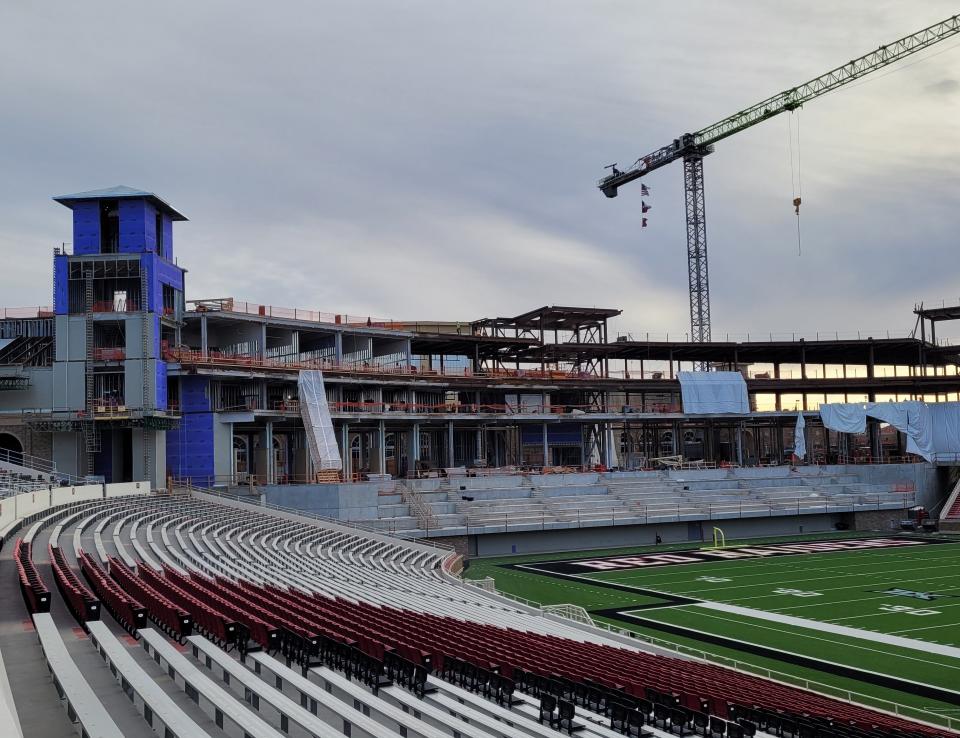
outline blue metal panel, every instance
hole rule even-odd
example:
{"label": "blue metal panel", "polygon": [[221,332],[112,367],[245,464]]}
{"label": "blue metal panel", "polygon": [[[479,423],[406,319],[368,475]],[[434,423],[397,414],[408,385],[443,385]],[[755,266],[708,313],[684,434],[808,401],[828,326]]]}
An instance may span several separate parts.
{"label": "blue metal panel", "polygon": [[144,218],[144,246],[146,251],[152,252],[156,253],[156,217],[157,209],[150,203],[145,201]]}
{"label": "blue metal panel", "polygon": [[159,314],[163,314],[163,285],[168,285],[182,292],[184,288],[184,270],[177,266],[157,256],[148,254],[142,257],[142,262],[147,272],[150,292],[149,310]]}
{"label": "blue metal panel", "polygon": [[180,427],[167,432],[167,464],[168,472],[178,478],[190,478],[197,484],[204,486],[212,484],[214,473],[214,455],[213,414],[210,410],[209,389],[209,380],[205,377],[180,377],[180,400],[182,416]]}
{"label": "blue metal panel", "polygon": [[[549,445],[559,444],[576,445],[582,442],[581,427],[577,424],[565,423],[561,424],[549,425],[547,436]],[[521,430],[522,445],[542,445],[542,425],[522,425]]]}
{"label": "blue metal panel", "polygon": [[167,365],[165,361],[159,360],[157,364],[156,391],[156,408],[160,410],[167,410],[168,402],[168,386]]}
{"label": "blue metal panel", "polygon": [[125,253],[141,253],[146,251],[145,242],[147,207],[146,201],[142,199],[119,200],[119,251]]}
{"label": "blue metal panel", "polygon": [[73,207],[73,253],[79,255],[95,254],[100,252],[100,203],[96,201],[76,203]]}
{"label": "blue metal panel", "polygon": [[152,319],[153,333],[153,352],[152,356],[159,359],[162,358],[161,353],[161,334],[159,316],[154,316]]}
{"label": "blue metal panel", "polygon": [[169,214],[163,213],[162,218],[163,242],[162,257],[168,261],[173,261],[173,222]]}
{"label": "blue metal panel", "polygon": [[54,293],[53,297],[55,314],[63,315],[69,313],[68,286],[68,257],[65,255],[59,255],[54,257]]}

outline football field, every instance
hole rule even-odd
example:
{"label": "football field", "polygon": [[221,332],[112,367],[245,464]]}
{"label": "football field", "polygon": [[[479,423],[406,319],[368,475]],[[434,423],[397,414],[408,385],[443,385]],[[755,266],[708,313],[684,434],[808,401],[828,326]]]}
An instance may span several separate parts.
{"label": "football field", "polygon": [[467,576],[495,578],[497,589],[548,604],[567,603],[583,607],[593,620],[637,635],[745,668],[826,692],[849,693],[851,699],[893,709],[920,709],[930,716],[960,718],[960,541],[943,537],[874,536],[795,541],[733,542],[722,548],[651,547],[626,551],[485,560],[472,564]]}

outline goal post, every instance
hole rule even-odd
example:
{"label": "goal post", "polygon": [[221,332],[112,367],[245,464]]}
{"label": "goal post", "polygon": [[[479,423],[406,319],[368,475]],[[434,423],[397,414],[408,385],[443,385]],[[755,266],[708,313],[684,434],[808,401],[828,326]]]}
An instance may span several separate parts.
{"label": "goal post", "polygon": [[721,548],[725,547],[725,537],[724,533],[721,528],[715,526],[713,529],[713,548]]}

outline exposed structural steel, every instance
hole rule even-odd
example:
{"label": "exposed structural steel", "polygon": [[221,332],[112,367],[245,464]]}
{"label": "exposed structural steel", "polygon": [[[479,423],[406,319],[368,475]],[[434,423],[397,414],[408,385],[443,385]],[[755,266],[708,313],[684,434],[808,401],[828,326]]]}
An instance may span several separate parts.
{"label": "exposed structural steel", "polygon": [[684,134],[668,145],[640,158],[625,172],[612,165],[612,173],[599,181],[598,186],[608,198],[616,197],[619,187],[638,179],[678,159],[683,159],[691,323],[691,341],[708,342],[711,337],[710,308],[702,158],[713,151],[713,144],[783,112],[796,110],[805,103],[952,36],[960,32],[960,19],[955,15],[950,18],[891,43],[796,87],[782,92],[693,133]]}

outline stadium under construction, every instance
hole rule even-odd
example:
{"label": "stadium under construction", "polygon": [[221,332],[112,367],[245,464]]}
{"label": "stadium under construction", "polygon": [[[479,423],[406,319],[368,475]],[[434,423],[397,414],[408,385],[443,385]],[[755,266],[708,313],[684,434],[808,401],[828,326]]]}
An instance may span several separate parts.
{"label": "stadium under construction", "polygon": [[[246,303],[233,298],[185,299],[185,271],[174,257],[174,226],[187,218],[155,194],[122,186],[53,198],[73,212],[72,250],[56,249],[53,258],[53,308],[7,309],[0,324],[0,448],[69,475],[118,482],[146,479],[157,489],[180,483],[250,496],[347,519],[362,520],[419,536],[484,532],[491,521],[479,514],[483,495],[467,491],[501,478],[534,491],[498,499],[535,496],[541,484],[580,484],[564,497],[591,493],[615,475],[672,474],[690,477],[693,469],[773,469],[799,462],[824,468],[921,462],[905,428],[868,416],[860,433],[830,429],[819,411],[825,404],[958,400],[960,349],[936,339],[936,323],[960,316],[958,308],[917,309],[914,335],[842,338],[837,334],[699,343],[611,333],[610,324],[620,310],[547,305],[517,316],[412,322]],[[698,367],[742,382],[743,401],[732,406],[692,405],[681,380],[704,376]],[[556,508],[503,504],[503,530],[564,522]],[[319,432],[304,410],[300,377],[318,371],[325,400]],[[923,486],[922,503],[933,506],[945,496],[948,472]],[[597,513],[597,500],[571,500],[580,524]],[[328,439],[326,454],[311,451],[311,438],[320,432]],[[917,492],[913,473],[887,480]],[[638,523],[622,508],[620,523]],[[936,461],[947,467],[956,460],[942,454]]]}

